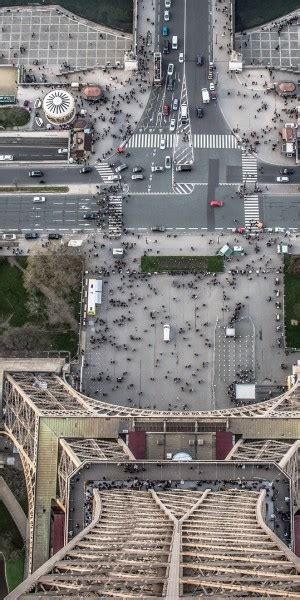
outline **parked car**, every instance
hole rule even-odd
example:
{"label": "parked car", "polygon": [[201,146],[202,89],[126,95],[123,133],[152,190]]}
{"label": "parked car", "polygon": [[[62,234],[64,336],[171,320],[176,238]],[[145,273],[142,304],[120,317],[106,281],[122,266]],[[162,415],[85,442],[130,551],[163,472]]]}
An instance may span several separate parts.
{"label": "parked car", "polygon": [[209,89],[210,91],[214,91],[215,90],[215,86],[213,82],[210,82],[209,85]]}
{"label": "parked car", "polygon": [[29,177],[43,177],[44,173],[42,171],[38,170],[32,170],[34,171],[29,171],[29,174],[28,172]]}
{"label": "parked car", "polygon": [[222,201],[213,200],[215,201],[211,201],[210,204],[211,207],[222,207],[224,204],[224,202]]}
{"label": "parked car", "polygon": [[25,233],[25,239],[30,240],[37,239],[39,238],[39,234],[36,232],[27,232],[29,233]]}
{"label": "parked car", "polygon": [[3,233],[1,234],[0,235],[0,239],[2,240],[9,241],[14,240],[16,239],[16,235],[12,233]]}
{"label": "parked car", "polygon": [[58,240],[62,238],[62,235],[58,233],[49,233],[48,236],[48,240]]}

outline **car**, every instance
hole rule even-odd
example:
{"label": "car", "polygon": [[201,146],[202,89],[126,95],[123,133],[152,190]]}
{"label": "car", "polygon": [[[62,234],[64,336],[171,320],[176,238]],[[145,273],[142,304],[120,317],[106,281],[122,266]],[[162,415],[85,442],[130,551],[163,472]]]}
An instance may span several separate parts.
{"label": "car", "polygon": [[171,158],[170,156],[166,156],[165,159],[165,168],[167,169],[171,168]]}
{"label": "car", "polygon": [[216,100],[217,99],[217,95],[215,90],[211,90],[213,91],[210,91],[210,96],[212,100]]}
{"label": "car", "polygon": [[163,26],[162,29],[162,36],[164,36],[164,37],[169,35],[169,28],[167,26]]}
{"label": "car", "polygon": [[279,183],[288,183],[289,181],[289,177],[287,176],[283,176],[279,177],[276,177],[276,182]]}
{"label": "car", "polygon": [[165,232],[166,230],[167,229],[163,226],[157,226],[159,225],[152,227],[151,226],[151,231],[154,232]]}
{"label": "car", "polygon": [[167,76],[166,87],[168,91],[173,91],[174,87],[174,78],[171,76]]}
{"label": "car", "polygon": [[24,107],[28,107],[30,103],[29,104],[29,100],[25,100],[23,104]]}
{"label": "car", "polygon": [[170,15],[169,10],[165,10],[164,13],[164,21],[169,21],[170,19]]}
{"label": "car", "polygon": [[62,238],[62,235],[58,233],[49,233],[48,236],[48,240],[58,240]]}
{"label": "car", "polygon": [[164,40],[163,50],[163,54],[164,53],[166,54],[170,52],[170,44],[169,40]]}
{"label": "car", "polygon": [[34,108],[37,109],[41,107],[42,106],[42,102],[39,98],[35,100],[34,104]]}
{"label": "car", "polygon": [[152,165],[151,168],[151,172],[162,172],[164,171],[164,167],[162,166],[158,166]]}
{"label": "car", "polygon": [[144,179],[144,175],[141,173],[134,173],[136,174],[132,174],[131,179],[134,180],[142,180]]}
{"label": "car", "polygon": [[215,90],[215,86],[213,82],[210,82],[209,85],[209,89],[210,91],[214,91]]}
{"label": "car", "polygon": [[42,127],[44,123],[42,119],[39,117],[35,117],[35,122],[38,127]]}
{"label": "car", "polygon": [[176,120],[175,118],[171,118],[170,123],[170,128],[169,126],[170,132],[171,132],[175,131],[176,127]]}
{"label": "car", "polygon": [[213,200],[215,201],[211,201],[210,204],[211,207],[222,207],[224,204],[224,202],[222,201]]}
{"label": "car", "polygon": [[16,235],[12,233],[2,233],[4,234],[0,234],[0,239],[3,240],[7,241],[16,240]]}
{"label": "car", "polygon": [[44,196],[34,196],[33,198],[33,202],[36,203],[42,203],[46,201],[46,197]]}
{"label": "car", "polygon": [[170,106],[168,104],[164,104],[162,110],[162,112],[164,116],[168,116],[170,111]]}
{"label": "car", "polygon": [[39,238],[39,234],[36,232],[27,232],[29,233],[25,233],[25,239],[28,240],[38,239]]}
{"label": "car", "polygon": [[196,64],[200,66],[202,66],[204,61],[203,56],[201,55],[197,55],[196,58]]}
{"label": "car", "polygon": [[88,166],[85,166],[80,169],[80,174],[84,174],[89,173],[92,171],[92,168]]}
{"label": "car", "polygon": [[173,63],[169,63],[167,71],[167,75],[170,76],[172,76],[174,72],[174,65]]}
{"label": "car", "polygon": [[280,319],[281,318],[279,313],[276,313],[276,321],[279,321]]}
{"label": "car", "polygon": [[14,155],[0,155],[0,161],[12,161],[14,157],[12,156]]}
{"label": "car", "polygon": [[118,173],[128,168],[128,165],[125,163],[124,163],[120,165],[115,168],[115,172]]}
{"label": "car", "polygon": [[284,168],[280,170],[280,174],[283,175],[293,175],[295,173],[294,169],[286,168]]}
{"label": "car", "polygon": [[122,179],[122,176],[118,174],[111,174],[113,175],[108,175],[107,177],[107,181],[118,181]]}
{"label": "car", "polygon": [[275,292],[276,297],[279,297],[280,295],[280,291],[278,288]]}
{"label": "car", "polygon": [[165,150],[166,146],[166,140],[163,136],[160,141],[160,148],[161,150]]}
{"label": "car", "polygon": [[184,61],[184,55],[181,51],[179,54],[179,63],[183,63]]}
{"label": "car", "polygon": [[96,212],[91,212],[89,213],[84,213],[83,215],[83,219],[88,220],[94,220],[98,218],[98,213]]}
{"label": "car", "polygon": [[139,166],[134,166],[132,169],[132,173],[141,173],[143,171],[143,167]]}
{"label": "car", "polygon": [[59,153],[57,154],[67,154],[69,153],[69,149],[67,148],[59,148],[57,152]]}
{"label": "car", "polygon": [[173,111],[178,111],[179,105],[179,100],[176,98],[174,98],[172,106]]}
{"label": "car", "polygon": [[43,177],[44,173],[42,171],[38,170],[32,170],[34,171],[29,171],[29,174],[28,172],[29,177]]}
{"label": "car", "polygon": [[167,9],[171,8],[171,0],[165,0],[165,8]]}
{"label": "car", "polygon": [[202,118],[204,114],[203,109],[201,107],[197,107],[196,110],[196,114],[198,118]]}

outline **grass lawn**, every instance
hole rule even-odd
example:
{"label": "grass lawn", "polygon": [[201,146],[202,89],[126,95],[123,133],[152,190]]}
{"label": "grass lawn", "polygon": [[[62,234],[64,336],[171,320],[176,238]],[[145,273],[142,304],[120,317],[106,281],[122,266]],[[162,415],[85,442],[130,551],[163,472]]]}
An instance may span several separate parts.
{"label": "grass lawn", "polygon": [[8,129],[12,129],[14,127],[20,127],[25,125],[29,122],[30,118],[30,113],[26,109],[19,107],[0,107],[0,128]]}
{"label": "grass lawn", "polygon": [[[294,274],[289,272],[289,267],[293,258],[292,256],[285,256],[284,267],[285,304],[285,320],[286,342],[287,347],[300,349],[300,274]],[[298,321],[298,325],[292,325],[290,321],[294,319],[294,320]],[[297,257],[299,261],[300,264],[300,257]]]}
{"label": "grass lawn", "polygon": [[189,272],[222,272],[224,267],[224,259],[220,256],[141,256],[141,272],[180,272],[184,271]]}
{"label": "grass lawn", "polygon": [[16,267],[11,267],[5,258],[0,258],[0,324],[10,318],[9,322],[12,327],[19,327],[28,321],[28,314],[25,305],[28,299],[27,294],[23,286],[23,281],[22,272]]}
{"label": "grass lawn", "polygon": [[235,7],[236,14],[235,23],[235,27],[236,31],[240,31],[249,28],[257,26],[282,16],[300,7],[300,0],[264,0],[258,4],[257,0],[236,0]]}
{"label": "grass lawn", "polygon": [[14,589],[23,581],[24,575],[24,551],[20,555],[15,558],[9,559],[5,561],[6,567],[6,574],[8,587],[10,593]]}
{"label": "grass lawn", "polygon": [[11,186],[0,186],[0,193],[16,193],[14,194],[27,193],[33,194],[40,193],[66,193],[69,191],[69,187],[65,186],[20,186],[17,185],[13,187]]}
{"label": "grass lawn", "polygon": [[9,591],[15,588],[23,580],[24,558],[24,554],[23,541],[19,532],[13,520],[3,503],[0,500],[0,552],[4,555],[6,566],[7,580]]}
{"label": "grass lawn", "polygon": [[[119,29],[126,32],[132,32],[132,24],[133,16],[132,14],[133,0],[114,0],[112,3],[111,0],[44,0],[40,0],[39,4],[47,5],[55,4],[91,21],[101,23],[107,26]],[[25,6],[35,4],[30,0],[0,0],[0,6]]]}

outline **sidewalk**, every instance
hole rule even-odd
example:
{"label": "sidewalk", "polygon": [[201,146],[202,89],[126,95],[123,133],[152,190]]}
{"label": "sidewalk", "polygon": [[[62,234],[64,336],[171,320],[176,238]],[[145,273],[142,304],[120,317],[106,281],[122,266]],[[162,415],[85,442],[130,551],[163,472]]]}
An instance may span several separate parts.
{"label": "sidewalk", "polygon": [[231,32],[230,5],[230,0],[221,0],[213,3],[213,30],[214,60],[218,80],[217,91],[220,109],[227,124],[245,146],[255,149],[260,160],[268,163],[291,166],[295,159],[290,159],[281,154],[281,138],[279,133],[285,122],[291,121],[290,110],[296,106],[297,101],[291,98],[283,99],[272,91],[267,92],[267,87],[273,85],[274,81],[287,80],[297,81],[297,75],[273,70],[272,75],[266,67],[246,69],[241,73],[236,74],[228,72],[228,64],[231,46],[230,39]]}

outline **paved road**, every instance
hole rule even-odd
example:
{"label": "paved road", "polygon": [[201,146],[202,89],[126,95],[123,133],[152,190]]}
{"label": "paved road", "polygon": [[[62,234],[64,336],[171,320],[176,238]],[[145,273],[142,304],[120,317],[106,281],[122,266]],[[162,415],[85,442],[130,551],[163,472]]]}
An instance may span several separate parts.
{"label": "paved road", "polygon": [[94,169],[89,173],[81,175],[79,166],[65,165],[58,166],[39,164],[34,165],[30,164],[26,167],[21,165],[17,167],[16,165],[6,163],[4,168],[0,168],[0,185],[20,185],[24,184],[29,185],[35,185],[39,184],[40,178],[30,178],[28,174],[30,169],[41,170],[43,174],[42,178],[46,184],[71,184],[76,183],[80,184],[97,183],[101,182],[98,172]]}
{"label": "paved road", "polygon": [[96,201],[92,198],[83,197],[78,195],[45,195],[47,201],[43,203],[34,203],[31,195],[0,195],[1,230],[11,229],[25,231],[32,230],[41,231],[45,230],[50,231],[67,231],[71,229],[78,228],[86,230],[95,229],[95,221],[87,221],[83,219],[83,214],[97,209]]}
{"label": "paved road", "polygon": [[14,155],[14,161],[25,161],[29,163],[34,162],[38,162],[51,160],[60,161],[64,161],[68,158],[68,154],[58,154],[58,148],[68,148],[68,139],[65,137],[60,138],[40,137],[27,137],[29,138],[20,137],[0,136],[0,154]]}

